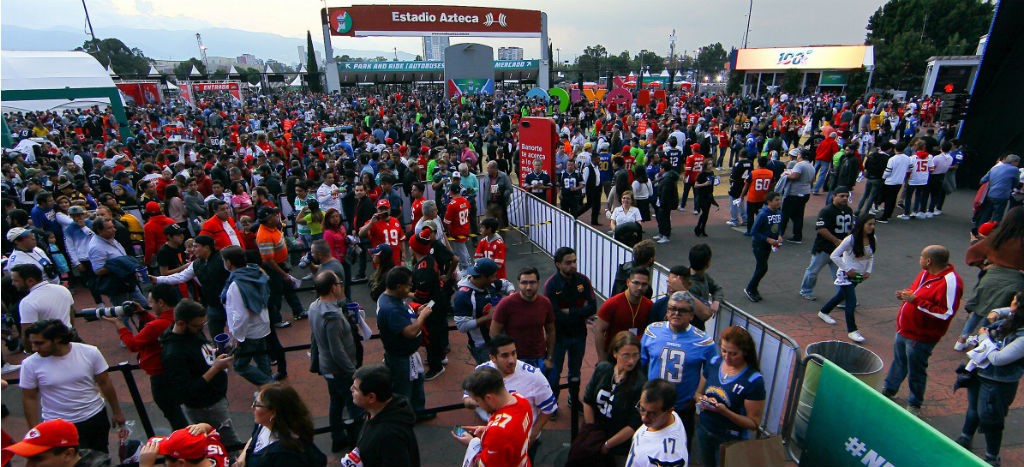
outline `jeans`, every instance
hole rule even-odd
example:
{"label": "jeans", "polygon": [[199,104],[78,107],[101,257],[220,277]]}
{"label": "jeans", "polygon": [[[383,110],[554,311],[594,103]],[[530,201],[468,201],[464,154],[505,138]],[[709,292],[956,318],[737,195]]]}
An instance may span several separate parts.
{"label": "jeans", "polygon": [[861,216],[867,213],[875,203],[880,203],[882,196],[881,194],[883,181],[882,179],[868,179],[865,183],[865,192],[857,206],[856,213]]}
{"label": "jeans", "polygon": [[941,210],[944,204],[946,193],[944,188],[945,182],[945,173],[939,174],[931,174],[929,180],[927,187],[930,197],[930,201],[926,212],[933,212],[937,210]]}
{"label": "jeans", "polygon": [[1019,382],[1008,383],[995,381],[979,377],[978,380],[967,385],[968,405],[961,436],[972,438],[979,427],[986,437],[986,458],[997,458],[999,454],[1006,417],[1010,406],[1014,400]]}
{"label": "jeans", "polygon": [[927,185],[909,185],[908,188],[913,199],[913,207],[912,212],[919,213],[927,212],[928,205],[929,189]]}
{"label": "jeans", "polygon": [[209,336],[212,338],[219,334],[224,333],[226,326],[226,312],[224,309],[208,305],[206,308],[207,310],[207,324],[209,331]]}
{"label": "jeans", "polygon": [[109,454],[108,448],[111,425],[106,406],[90,418],[74,424],[78,431],[79,435],[79,448],[91,449],[105,454]]}
{"label": "jeans", "polygon": [[792,219],[793,225],[792,238],[796,240],[802,240],[802,231],[806,204],[809,199],[809,194],[802,196],[786,196],[783,202],[782,211],[782,218],[780,234],[784,236],[788,222]]}
{"label": "jeans", "polygon": [[973,312],[970,312],[968,316],[963,328],[960,334],[960,337],[965,338],[969,336],[975,332],[981,324],[985,321],[986,317]]}
{"label": "jeans", "polygon": [[670,238],[672,230],[671,221],[672,206],[659,206],[656,219],[659,234],[666,238]]}
{"label": "jeans", "polygon": [[827,177],[831,162],[829,161],[815,160],[814,164],[814,168],[816,180],[815,184],[813,188],[813,193],[819,193]]}
{"label": "jeans", "polygon": [[[266,338],[250,338],[238,343],[238,349],[234,366],[235,371],[241,376],[255,385],[261,386],[272,381],[271,372],[270,358],[267,352],[267,345]],[[256,365],[250,365],[251,362]]]}
{"label": "jeans", "polygon": [[855,289],[857,284],[851,284],[838,287],[836,294],[828,301],[824,305],[820,311],[828,315],[841,301],[845,301],[845,317],[847,328],[847,332],[853,332],[858,330],[855,319],[855,310],[857,303]]}
{"label": "jeans", "polygon": [[[686,203],[689,197],[689,194],[694,185],[687,183],[683,183],[683,189],[682,194],[680,198],[680,203],[679,208],[683,210],[686,206]],[[695,199],[696,197],[696,191],[695,193]]]}
{"label": "jeans", "polygon": [[172,430],[177,430],[186,427],[188,423],[178,401],[178,397],[175,393],[177,389],[168,385],[164,380],[162,375],[154,375],[150,377],[151,389],[154,401],[168,422]]}
{"label": "jeans", "polygon": [[351,375],[324,375],[327,384],[329,397],[329,422],[331,430],[331,437],[332,443],[340,444],[347,442],[354,445],[355,441],[347,439],[344,420],[344,411],[347,407],[349,418],[359,420],[365,411],[354,404],[351,392],[353,380]]}
{"label": "jeans", "polygon": [[552,356],[553,369],[546,371],[548,380],[557,401],[560,392],[559,385],[561,378],[561,372],[565,358],[567,352],[569,357],[568,366],[568,378],[580,377],[582,364],[586,348],[586,334],[579,336],[561,336],[556,334],[554,353]]}
{"label": "jeans", "polygon": [[434,307],[434,311],[425,321],[425,326],[429,336],[428,343],[426,347],[427,353],[427,366],[432,370],[440,370],[443,366],[443,360],[446,355],[446,350],[449,346],[449,335],[447,314],[450,307],[446,304],[450,303],[450,298],[445,292],[441,292],[441,297],[436,297],[438,305]]}
{"label": "jeans", "polygon": [[217,402],[210,406],[197,408],[182,406],[185,414],[189,421],[194,424],[201,423],[207,423],[214,427],[218,432],[225,447],[232,449],[231,447],[243,444],[235,432],[230,416],[228,402],[226,398],[222,398]]}
{"label": "jeans", "polygon": [[907,405],[918,407],[922,406],[927,380],[927,369],[930,356],[936,344],[916,341],[907,338],[897,333],[894,344],[894,358],[884,382],[883,388],[887,391],[897,392],[904,379],[907,379],[910,392]]}
{"label": "jeans", "polygon": [[878,219],[887,220],[891,218],[895,210],[899,192],[901,188],[901,185],[893,185],[883,184],[881,194],[882,192],[882,199],[885,205],[883,215]]}
{"label": "jeans", "polygon": [[391,372],[393,385],[393,392],[407,398],[412,406],[412,409],[417,412],[425,409],[425,402],[424,379],[422,374],[419,374],[415,380],[410,380],[409,376],[410,370],[410,356],[400,356],[385,352],[385,364]]}
{"label": "jeans", "polygon": [[801,283],[800,292],[801,295],[812,295],[817,281],[818,276],[821,270],[827,265],[832,273],[832,277],[834,277],[839,268],[830,260],[830,254],[826,252],[817,252],[812,254],[811,261],[805,272]]}
{"label": "jeans", "polygon": [[466,269],[471,265],[472,257],[468,250],[466,241],[464,238],[462,242],[457,240],[451,242],[453,252],[458,258],[460,269]]}
{"label": "jeans", "polygon": [[752,202],[748,200],[746,208],[746,233],[750,235],[753,224],[756,219],[757,214],[764,205],[764,202]]}
{"label": "jeans", "polygon": [[745,289],[754,295],[759,295],[758,288],[760,281],[766,274],[768,270],[768,260],[771,253],[771,248],[769,244],[765,242],[758,242],[753,244],[752,248],[755,261],[755,266],[753,274]]}
{"label": "jeans", "polygon": [[1009,199],[998,200],[994,199],[986,198],[979,210],[975,224],[975,231],[981,225],[991,220],[997,222],[1002,220]]}
{"label": "jeans", "polygon": [[738,198],[730,197],[730,220],[735,223],[739,224],[741,220],[743,220],[745,209],[745,200],[741,200],[741,201],[738,205],[733,202]]}

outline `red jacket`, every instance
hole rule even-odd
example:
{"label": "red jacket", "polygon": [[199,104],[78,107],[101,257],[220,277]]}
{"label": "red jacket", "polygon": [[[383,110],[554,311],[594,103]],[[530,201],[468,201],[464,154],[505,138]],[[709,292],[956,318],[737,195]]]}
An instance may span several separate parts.
{"label": "red jacket", "polygon": [[144,242],[145,246],[144,255],[144,260],[147,265],[151,264],[152,257],[166,242],[166,237],[163,230],[169,225],[177,223],[174,220],[162,214],[158,214],[150,217],[144,226]]}
{"label": "red jacket", "polygon": [[[216,249],[220,250],[232,245],[230,238],[227,232],[223,227],[222,221],[215,215],[203,223],[201,230],[199,234],[213,237]],[[233,218],[229,217],[227,221],[232,229],[234,229],[236,237],[244,248],[243,236],[238,230]]]}
{"label": "red jacket", "polygon": [[162,346],[159,341],[159,337],[174,324],[173,311],[169,310],[154,318],[148,311],[140,315],[140,324],[144,323],[142,329],[134,336],[128,328],[122,328],[118,330],[121,340],[129,351],[138,353],[139,366],[150,376],[162,374],[164,370],[161,360]]}
{"label": "red jacket", "polygon": [[916,296],[912,302],[904,302],[899,310],[896,323],[897,332],[905,338],[926,343],[937,343],[946,333],[959,306],[963,290],[963,281],[951,265],[934,276],[923,269],[908,289]]}
{"label": "red jacket", "polygon": [[816,155],[815,160],[820,161],[826,161],[832,163],[833,157],[840,149],[836,140],[827,136],[819,145],[816,150]]}

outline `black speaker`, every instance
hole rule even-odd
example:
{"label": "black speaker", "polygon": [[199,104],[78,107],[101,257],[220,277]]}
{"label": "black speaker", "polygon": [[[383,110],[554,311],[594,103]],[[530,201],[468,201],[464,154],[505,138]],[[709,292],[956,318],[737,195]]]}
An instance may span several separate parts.
{"label": "black speaker", "polygon": [[966,155],[965,163],[958,172],[960,186],[979,186],[978,181],[994,164],[998,157],[1006,153],[1024,154],[1024,126],[1015,115],[1024,105],[1024,92],[1021,88],[1024,83],[1024,30],[1021,26],[1021,20],[1024,16],[1024,0],[1002,0],[997,3],[986,47],[981,61],[980,68],[966,112],[966,118],[961,135]]}

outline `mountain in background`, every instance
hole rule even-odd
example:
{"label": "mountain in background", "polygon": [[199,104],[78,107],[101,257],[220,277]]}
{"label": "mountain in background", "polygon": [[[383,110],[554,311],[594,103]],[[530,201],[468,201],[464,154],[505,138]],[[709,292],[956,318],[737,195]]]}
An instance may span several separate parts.
{"label": "mountain in background", "polygon": [[[253,32],[226,28],[207,28],[190,31],[182,30],[158,30],[135,28],[120,28],[115,32],[99,31],[96,38],[116,37],[130,47],[141,49],[147,57],[156,60],[184,60],[200,56],[195,36],[197,32],[201,34],[208,56],[228,57],[232,58],[248,53],[264,60],[273,59],[285,64],[292,65],[299,63],[298,46],[306,46],[305,38],[289,37],[268,33]],[[89,37],[86,32],[70,29],[56,29],[50,30],[30,29],[14,25],[4,24],[0,30],[0,45],[5,50],[43,50],[52,51],[71,50],[82,45]],[[349,55],[354,58],[394,57],[394,51],[359,50],[334,48],[335,56]],[[398,58],[403,61],[413,60],[417,55],[399,51]],[[314,31],[315,48],[322,54],[322,49],[315,46],[321,35],[319,31]]]}

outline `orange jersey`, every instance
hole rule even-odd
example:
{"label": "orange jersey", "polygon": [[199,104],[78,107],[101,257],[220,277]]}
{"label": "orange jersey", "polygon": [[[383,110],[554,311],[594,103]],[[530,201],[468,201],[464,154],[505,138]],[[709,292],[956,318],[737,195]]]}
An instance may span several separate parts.
{"label": "orange jersey", "polygon": [[748,182],[750,185],[747,194],[747,201],[758,203],[764,202],[768,193],[772,188],[773,171],[765,168],[759,168],[752,171]]}
{"label": "orange jersey", "polygon": [[529,400],[518,394],[512,393],[517,402],[501,408],[494,412],[489,419],[487,427],[481,439],[481,447],[477,459],[482,467],[527,467],[531,465],[527,452],[529,444],[529,437],[533,423],[533,408]]}

